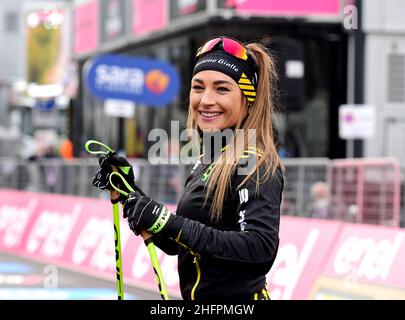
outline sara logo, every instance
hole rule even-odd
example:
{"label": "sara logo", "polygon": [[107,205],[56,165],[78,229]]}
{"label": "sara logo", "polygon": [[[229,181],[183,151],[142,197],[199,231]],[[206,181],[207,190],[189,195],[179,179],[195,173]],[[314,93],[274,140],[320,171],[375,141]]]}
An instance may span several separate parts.
{"label": "sara logo", "polygon": [[129,100],[136,103],[140,103],[156,107],[163,107],[174,100],[178,95],[180,86],[180,80],[176,69],[171,65],[163,61],[146,58],[118,55],[104,55],[91,60],[85,69],[86,73],[86,84],[91,93],[96,97],[103,99],[110,99]]}
{"label": "sara logo", "polygon": [[169,76],[164,73],[161,70],[155,69],[151,71],[146,75],[146,86],[149,90],[157,95],[161,95],[166,89],[169,84],[170,80]]}

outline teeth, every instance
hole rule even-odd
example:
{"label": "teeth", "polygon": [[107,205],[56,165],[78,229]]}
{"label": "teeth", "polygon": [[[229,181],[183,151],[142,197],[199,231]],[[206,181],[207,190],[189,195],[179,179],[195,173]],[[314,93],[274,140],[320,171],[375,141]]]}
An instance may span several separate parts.
{"label": "teeth", "polygon": [[206,117],[214,117],[220,114],[219,112],[201,112],[202,115]]}

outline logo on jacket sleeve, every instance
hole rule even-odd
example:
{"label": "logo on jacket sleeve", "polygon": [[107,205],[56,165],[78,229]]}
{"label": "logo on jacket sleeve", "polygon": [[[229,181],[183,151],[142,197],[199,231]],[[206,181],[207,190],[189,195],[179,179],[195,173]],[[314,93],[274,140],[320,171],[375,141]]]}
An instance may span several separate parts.
{"label": "logo on jacket sleeve", "polygon": [[246,225],[245,218],[245,214],[246,210],[242,210],[242,212],[241,210],[239,214],[240,220],[239,218],[238,222],[240,226],[240,230],[243,231],[245,230]]}
{"label": "logo on jacket sleeve", "polygon": [[248,198],[248,189],[244,188],[239,191],[240,203],[240,204],[247,203],[249,199]]}

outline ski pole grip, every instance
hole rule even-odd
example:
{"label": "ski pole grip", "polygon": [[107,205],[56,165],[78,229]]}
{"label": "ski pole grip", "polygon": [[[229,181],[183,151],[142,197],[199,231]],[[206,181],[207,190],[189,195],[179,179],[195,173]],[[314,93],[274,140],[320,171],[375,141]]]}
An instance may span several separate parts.
{"label": "ski pole grip", "polygon": [[152,234],[145,230],[142,230],[141,233],[141,235],[144,241],[146,241],[152,237]]}
{"label": "ski pole grip", "polygon": [[[115,200],[119,198],[119,194],[118,191],[114,190],[110,190],[110,200]],[[111,166],[112,170],[112,172],[118,172],[118,171],[115,166]]]}

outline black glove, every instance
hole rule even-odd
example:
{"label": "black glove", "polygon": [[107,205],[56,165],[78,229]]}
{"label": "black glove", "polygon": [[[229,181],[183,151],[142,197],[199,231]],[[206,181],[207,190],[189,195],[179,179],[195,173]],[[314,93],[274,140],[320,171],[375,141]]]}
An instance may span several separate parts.
{"label": "black glove", "polygon": [[144,195],[137,191],[130,194],[124,204],[124,218],[128,218],[129,228],[137,235],[141,234],[141,230],[145,230],[155,234],[159,233],[164,236],[176,238],[183,226],[184,220],[183,218],[175,215],[163,205]]}
{"label": "black glove", "polygon": [[[103,190],[114,190],[109,181],[109,177],[112,172],[112,165],[116,168],[118,173],[120,173],[132,188],[136,189],[137,188],[134,181],[134,176],[133,169],[129,162],[123,157],[116,155],[116,153],[112,153],[108,155],[101,155],[99,158],[100,169],[97,171],[92,180],[92,185]],[[128,193],[130,192],[120,178],[114,175],[112,179],[114,185],[124,191]],[[118,199],[112,200],[112,203],[115,203],[119,201],[122,203],[127,199],[124,195],[120,194]],[[138,192],[143,193],[141,190],[137,190]]]}

